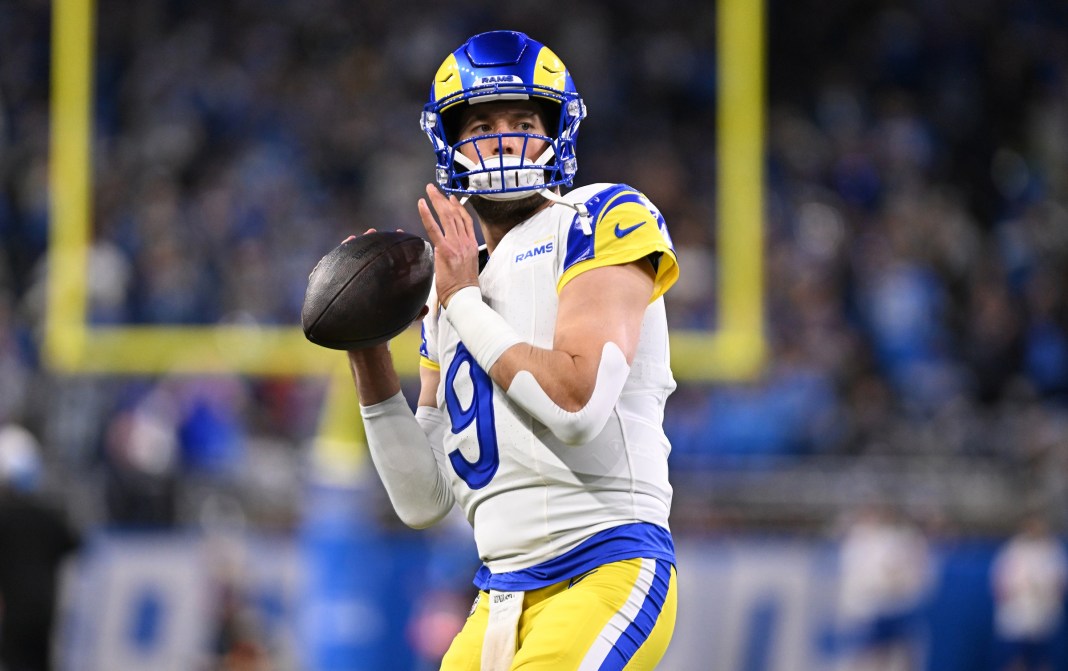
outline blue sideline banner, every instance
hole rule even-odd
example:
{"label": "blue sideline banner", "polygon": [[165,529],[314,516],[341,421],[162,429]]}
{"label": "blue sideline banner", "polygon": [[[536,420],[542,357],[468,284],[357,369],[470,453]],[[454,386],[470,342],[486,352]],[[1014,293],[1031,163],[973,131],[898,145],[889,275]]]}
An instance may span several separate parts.
{"label": "blue sideline banner", "polygon": [[[325,490],[311,494],[312,514],[294,538],[216,537],[185,533],[156,534],[100,533],[83,553],[64,590],[59,643],[59,671],[184,671],[207,667],[246,636],[278,671],[421,671],[434,668],[454,632],[461,624],[475,591],[469,582],[478,561],[462,522],[422,532],[384,530],[352,493]],[[702,540],[680,537],[678,544],[679,614],[675,637],[661,668],[673,671],[836,671],[852,644],[840,628],[838,547],[827,540],[737,537]],[[917,671],[996,671],[999,652],[993,637],[993,603],[989,573],[997,542],[934,543],[931,594],[909,620]],[[1068,668],[1064,626],[1054,646],[1054,669]]]}

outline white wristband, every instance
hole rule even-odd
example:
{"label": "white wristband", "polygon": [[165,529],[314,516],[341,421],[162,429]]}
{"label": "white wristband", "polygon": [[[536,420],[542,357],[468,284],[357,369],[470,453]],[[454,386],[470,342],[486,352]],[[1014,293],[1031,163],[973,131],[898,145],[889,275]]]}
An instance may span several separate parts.
{"label": "white wristband", "polygon": [[459,335],[460,339],[482,369],[488,373],[494,364],[505,351],[514,345],[523,342],[517,333],[502,317],[483,301],[480,289],[474,285],[461,289],[453,294],[445,311],[446,318]]}

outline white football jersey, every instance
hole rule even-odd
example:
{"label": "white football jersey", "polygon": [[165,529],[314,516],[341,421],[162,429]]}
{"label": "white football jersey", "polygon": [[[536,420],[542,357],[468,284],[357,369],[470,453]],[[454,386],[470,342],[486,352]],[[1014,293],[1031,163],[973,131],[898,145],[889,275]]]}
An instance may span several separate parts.
{"label": "white football jersey", "polygon": [[650,257],[656,268],[655,292],[644,319],[637,351],[627,380],[605,428],[592,442],[579,446],[564,445],[548,429],[507,398],[477,364],[437,306],[436,293],[430,293],[431,314],[424,320],[421,364],[441,371],[436,403],[446,416],[443,463],[456,499],[473,527],[480,558],[493,574],[522,570],[559,556],[601,530],[641,521],[667,528],[672,491],[668,478],[669,445],[662,428],[665,401],[676,386],[670,368],[668,331],[662,295],[679,276],[675,255],[662,215],[642,194],[625,185],[600,184],[580,188],[565,196],[569,202],[586,204],[590,214],[584,223],[572,208],[557,203],[506,233],[478,276],[483,298],[527,342],[541,348],[552,348],[560,290],[569,280],[588,269]]}

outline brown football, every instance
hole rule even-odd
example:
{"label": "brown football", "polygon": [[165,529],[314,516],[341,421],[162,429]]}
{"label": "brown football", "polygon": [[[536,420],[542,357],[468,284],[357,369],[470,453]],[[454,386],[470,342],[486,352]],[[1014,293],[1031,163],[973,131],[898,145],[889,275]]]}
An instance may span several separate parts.
{"label": "brown football", "polygon": [[408,233],[378,231],[350,238],[323,257],[310,274],[301,314],[303,330],[309,341],[324,347],[340,350],[355,350],[379,344],[393,338],[407,328],[419,315],[428,297],[434,275],[432,246],[422,238]]}

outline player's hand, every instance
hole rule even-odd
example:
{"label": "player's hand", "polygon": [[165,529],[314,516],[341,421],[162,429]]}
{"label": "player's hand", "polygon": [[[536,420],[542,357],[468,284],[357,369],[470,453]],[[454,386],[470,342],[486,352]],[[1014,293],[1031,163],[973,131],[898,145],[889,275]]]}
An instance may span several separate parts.
{"label": "player's hand", "polygon": [[426,190],[428,199],[419,199],[418,206],[420,217],[434,250],[435,280],[438,298],[441,304],[447,307],[449,299],[459,290],[468,286],[478,286],[478,244],[474,231],[474,225],[470,215],[455,196],[445,196],[434,184],[428,184]]}

